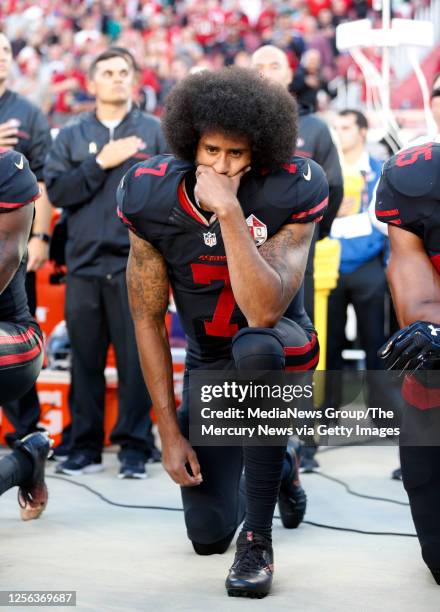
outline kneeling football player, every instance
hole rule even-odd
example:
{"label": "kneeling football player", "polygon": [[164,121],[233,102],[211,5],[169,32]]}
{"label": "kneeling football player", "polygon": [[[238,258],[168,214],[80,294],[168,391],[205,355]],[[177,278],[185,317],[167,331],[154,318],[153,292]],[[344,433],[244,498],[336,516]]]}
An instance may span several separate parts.
{"label": "kneeling football player", "polygon": [[[25,287],[27,245],[34,214],[34,202],[39,196],[38,184],[23,155],[11,150],[0,149],[0,404],[18,399],[28,391],[36,380],[43,364],[43,340],[41,330],[29,312]],[[44,465],[50,446],[47,434],[36,432],[17,442],[13,452],[0,460],[0,495],[13,486],[19,486],[19,501],[22,509],[21,514],[23,519],[37,518],[45,508],[48,494],[44,479]]]}
{"label": "kneeling football player", "polygon": [[402,479],[409,498],[412,515],[424,558],[438,585],[440,580],[440,421],[439,367],[440,363],[440,144],[429,143],[401,151],[385,164],[376,195],[376,217],[388,224],[391,252],[387,275],[399,323],[402,327],[379,352],[388,368],[407,372],[402,393],[407,403],[403,415],[403,427],[400,444]]}
{"label": "kneeling football player", "polygon": [[[291,446],[224,446],[191,446],[188,440],[188,393],[186,384],[182,406],[177,416],[173,388],[172,364],[165,323],[170,285],[188,341],[186,369],[303,371],[315,368],[320,353],[316,333],[304,309],[302,288],[305,266],[315,223],[321,219],[327,205],[328,187],[323,171],[315,162],[292,156],[297,132],[296,104],[284,88],[265,81],[250,70],[232,68],[213,73],[204,72],[187,77],[173,89],[166,104],[163,126],[173,156],[159,156],[138,164],[125,175],[118,190],[118,214],[130,230],[131,248],[127,271],[130,301],[144,376],[155,406],[162,443],[164,468],[181,488],[187,533],[197,554],[207,555],[225,552],[244,518],[244,524],[238,537],[236,555],[225,584],[230,596],[264,597],[270,590],[273,572],[272,523],[277,497],[283,524],[289,528],[297,527],[304,515],[306,499],[298,479],[296,453]],[[245,475],[245,491],[239,491],[243,467]],[[289,305],[288,317],[283,316]]]}

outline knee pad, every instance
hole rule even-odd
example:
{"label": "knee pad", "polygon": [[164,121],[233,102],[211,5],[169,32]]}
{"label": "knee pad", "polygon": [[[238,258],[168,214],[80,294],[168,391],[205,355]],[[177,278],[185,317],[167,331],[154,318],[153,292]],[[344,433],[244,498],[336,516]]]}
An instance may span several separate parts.
{"label": "knee pad", "polygon": [[233,337],[232,344],[232,353],[236,368],[239,370],[254,370],[258,371],[273,370],[280,371],[284,369],[285,363],[285,358],[283,345],[276,331],[269,328],[246,328],[241,330]]}
{"label": "knee pad", "polygon": [[[210,506],[210,499],[200,500],[200,503],[185,509],[185,520],[188,537],[193,543],[196,542],[200,544],[200,548],[213,546],[213,543],[219,543],[224,539],[226,534],[234,533],[236,528],[234,517],[225,517],[222,512]],[[200,554],[213,554],[211,553],[197,553]]]}
{"label": "knee pad", "polygon": [[235,529],[233,532],[224,538],[215,542],[208,544],[198,543],[192,540],[193,547],[195,552],[199,555],[205,556],[215,554],[223,554],[228,549],[233,538],[235,533]]}

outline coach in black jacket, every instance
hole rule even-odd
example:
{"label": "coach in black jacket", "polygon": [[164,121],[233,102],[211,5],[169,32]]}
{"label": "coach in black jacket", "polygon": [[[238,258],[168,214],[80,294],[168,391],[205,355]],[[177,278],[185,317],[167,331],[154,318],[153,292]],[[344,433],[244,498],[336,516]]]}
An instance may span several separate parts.
{"label": "coach in black jacket", "polygon": [[128,304],[125,275],[129,246],[128,233],[116,216],[116,189],[125,172],[136,162],[166,151],[165,142],[161,133],[159,121],[132,106],[131,97],[134,76],[133,63],[125,50],[109,49],[94,60],[89,71],[90,90],[96,97],[96,112],[83,114],[60,131],[47,157],[44,174],[50,198],[54,205],[68,210],[67,227],[66,262],[68,270],[66,293],[66,320],[72,347],[72,365],[74,400],[72,410],[72,453],[57,470],[71,475],[102,470],[101,456],[103,443],[103,414],[105,395],[104,369],[109,341],[114,345],[116,355],[119,383],[119,417],[111,436],[111,441],[120,445],[121,477],[145,477],[144,465],[152,446],[149,398],[141,374]]}

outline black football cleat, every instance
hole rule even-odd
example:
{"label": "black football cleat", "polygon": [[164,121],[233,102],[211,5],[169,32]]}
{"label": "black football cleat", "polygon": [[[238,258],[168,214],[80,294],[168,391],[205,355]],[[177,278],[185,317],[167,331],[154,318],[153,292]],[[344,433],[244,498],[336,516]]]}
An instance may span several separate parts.
{"label": "black football cleat", "polygon": [[30,480],[19,487],[18,498],[22,520],[29,520],[39,518],[46,507],[48,498],[48,491],[44,479],[45,462],[50,452],[50,448],[53,443],[47,432],[36,432],[26,436],[22,439],[15,442],[15,449],[22,451],[30,458],[33,464],[33,471]]}
{"label": "black football cleat", "polygon": [[391,479],[396,480],[402,481],[402,472],[401,467],[399,467],[394,470],[393,470],[391,475]]}
{"label": "black football cleat", "polygon": [[242,531],[237,540],[237,549],[233,565],[232,565],[225,583],[228,596],[235,597],[264,598],[270,591],[273,578],[273,551],[271,542],[263,536],[250,531]]}
{"label": "black football cleat", "polygon": [[297,528],[303,520],[306,511],[307,497],[305,492],[301,485],[299,477],[299,459],[298,452],[300,444],[292,440],[288,444],[286,451],[287,459],[291,465],[291,469],[287,477],[282,480],[278,497],[278,504],[282,523],[285,528],[290,529]]}
{"label": "black football cleat", "polygon": [[430,568],[430,570],[435,581],[437,585],[440,585],[440,569],[434,569]]}

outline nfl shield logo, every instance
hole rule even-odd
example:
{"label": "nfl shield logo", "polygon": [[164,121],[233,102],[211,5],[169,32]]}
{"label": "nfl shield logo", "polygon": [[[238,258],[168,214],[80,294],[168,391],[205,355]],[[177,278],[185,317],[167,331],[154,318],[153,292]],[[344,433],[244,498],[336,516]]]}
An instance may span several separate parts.
{"label": "nfl shield logo", "polygon": [[212,247],[216,245],[217,241],[215,233],[207,232],[208,233],[203,233],[204,241],[207,246]]}
{"label": "nfl shield logo", "polygon": [[248,226],[252,237],[257,247],[262,245],[267,239],[267,226],[258,219],[255,215],[251,214],[246,220]]}

